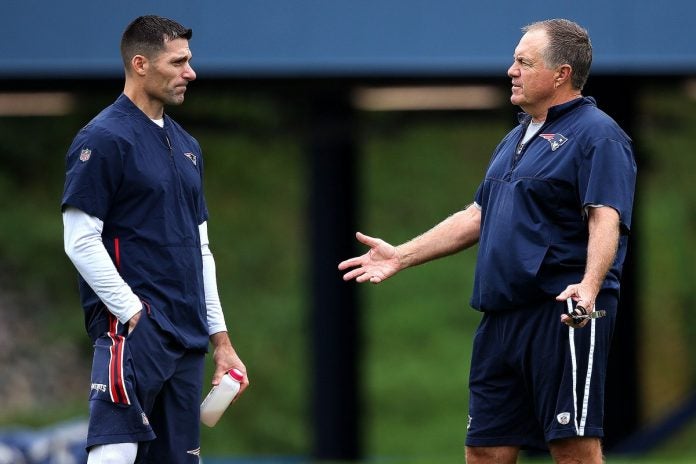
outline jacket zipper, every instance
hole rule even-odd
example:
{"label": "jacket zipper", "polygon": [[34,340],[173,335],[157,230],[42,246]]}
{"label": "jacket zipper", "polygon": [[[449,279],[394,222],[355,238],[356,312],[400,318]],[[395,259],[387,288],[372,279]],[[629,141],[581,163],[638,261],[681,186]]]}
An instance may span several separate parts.
{"label": "jacket zipper", "polygon": [[537,134],[540,134],[547,125],[547,120],[537,130],[537,131],[526,143],[522,143],[528,127],[523,130],[519,138],[516,148],[515,153],[510,171],[511,172],[515,170],[528,147],[537,136]]}
{"label": "jacket zipper", "polygon": [[169,150],[171,164],[174,174],[176,178],[177,190],[177,195],[181,196],[182,194],[181,177],[178,169],[176,165],[176,162],[173,155],[173,147],[167,132],[164,128],[162,128],[167,146]]}

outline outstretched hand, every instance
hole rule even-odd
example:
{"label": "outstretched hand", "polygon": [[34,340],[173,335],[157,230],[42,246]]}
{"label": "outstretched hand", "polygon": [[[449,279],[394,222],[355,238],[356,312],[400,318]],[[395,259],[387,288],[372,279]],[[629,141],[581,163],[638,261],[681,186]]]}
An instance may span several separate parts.
{"label": "outstretched hand", "polygon": [[371,237],[358,232],[356,234],[357,240],[371,248],[368,252],[360,256],[345,260],[338,265],[339,270],[353,269],[343,275],[344,281],[353,280],[360,283],[368,281],[375,283],[379,283],[393,275],[403,267],[398,253],[396,247],[378,238]]}

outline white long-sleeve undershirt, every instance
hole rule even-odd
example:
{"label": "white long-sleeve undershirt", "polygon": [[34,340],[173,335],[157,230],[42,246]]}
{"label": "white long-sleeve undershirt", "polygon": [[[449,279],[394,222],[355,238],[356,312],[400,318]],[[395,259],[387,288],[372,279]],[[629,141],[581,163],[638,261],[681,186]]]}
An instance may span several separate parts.
{"label": "white long-sleeve undershirt", "polygon": [[[64,250],[82,277],[111,312],[122,324],[126,324],[130,318],[142,309],[142,302],[120,275],[102,242],[103,221],[74,207],[68,207],[63,211],[64,234]],[[217,288],[215,262],[209,244],[206,221],[199,226],[203,267],[203,276],[209,335],[227,330]]]}
{"label": "white long-sleeve undershirt", "polygon": [[207,319],[209,330],[209,335],[227,330],[217,287],[216,268],[214,258],[209,246],[209,239],[208,234],[207,221],[199,225],[199,230],[203,263],[203,275],[205,299],[207,314]]}

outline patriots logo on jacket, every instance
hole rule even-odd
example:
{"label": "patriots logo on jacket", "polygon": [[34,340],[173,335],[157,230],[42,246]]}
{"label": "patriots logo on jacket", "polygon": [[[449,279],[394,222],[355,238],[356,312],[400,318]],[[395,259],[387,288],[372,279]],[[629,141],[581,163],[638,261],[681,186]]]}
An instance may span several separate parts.
{"label": "patriots logo on jacket", "polygon": [[195,166],[197,163],[197,158],[195,154],[188,152],[184,153],[184,154]]}
{"label": "patriots logo on jacket", "polygon": [[568,139],[561,134],[555,134],[546,133],[538,135],[545,139],[549,142],[551,146],[551,150],[554,151],[564,144]]}

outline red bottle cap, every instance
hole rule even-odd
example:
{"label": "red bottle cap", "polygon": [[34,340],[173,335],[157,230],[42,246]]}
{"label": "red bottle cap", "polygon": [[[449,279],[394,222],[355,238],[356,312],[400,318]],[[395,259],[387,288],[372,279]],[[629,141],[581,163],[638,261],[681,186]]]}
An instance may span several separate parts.
{"label": "red bottle cap", "polygon": [[228,374],[235,380],[239,382],[243,381],[244,374],[239,370],[235,368],[228,370]]}

